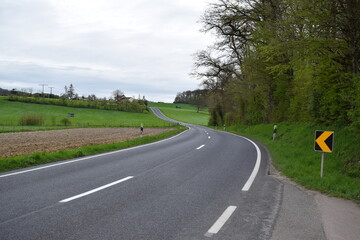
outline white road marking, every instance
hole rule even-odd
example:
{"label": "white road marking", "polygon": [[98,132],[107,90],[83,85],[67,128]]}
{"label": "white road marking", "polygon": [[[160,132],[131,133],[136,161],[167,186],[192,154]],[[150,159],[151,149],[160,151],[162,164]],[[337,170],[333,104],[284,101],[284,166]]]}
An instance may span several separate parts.
{"label": "white road marking", "polygon": [[245,184],[242,189],[242,191],[248,191],[250,188],[258,173],[261,162],[261,152],[259,148],[256,143],[255,143],[251,140],[245,137],[231,133],[227,132],[225,132],[230,134],[244,139],[248,141],[253,144],[256,149],[257,153],[257,157],[255,165],[253,170],[249,178]]}
{"label": "white road marking", "polygon": [[208,136],[209,139],[212,137]]}
{"label": "white road marking", "polygon": [[252,140],[245,138],[247,140],[252,143],[255,147],[257,152],[257,157],[255,165],[253,170],[249,178],[245,184],[242,189],[242,191],[248,191],[250,188],[258,173],[261,161],[261,152],[258,146]]}
{"label": "white road marking", "polygon": [[202,145],[197,148],[196,149],[198,150],[204,147],[206,145]]}
{"label": "white road marking", "polygon": [[91,194],[99,191],[110,187],[112,186],[128,180],[132,178],[133,178],[133,176],[129,176],[125,178],[119,180],[105,185],[92,190],[86,192],[69,198],[59,201],[60,203],[64,203],[80,198]]}
{"label": "white road marking", "polygon": [[229,206],[218,219],[212,226],[205,234],[206,237],[212,237],[213,235],[218,233],[223,226],[228,220],[234,212],[235,211],[237,207],[235,206]]}
{"label": "white road marking", "polygon": [[40,170],[48,168],[54,167],[71,163],[77,162],[94,158],[100,157],[117,153],[131,150],[156,144],[173,139],[173,138],[177,137],[190,130],[191,129],[189,126],[189,129],[178,134],[170,138],[169,138],[159,141],[152,143],[147,144],[133,147],[114,151],[96,155],[91,156],[73,160],[71,160],[54,164],[49,165],[41,167],[34,168],[26,170],[20,171],[2,175],[0,175],[0,178],[16,175],[34,171]]}

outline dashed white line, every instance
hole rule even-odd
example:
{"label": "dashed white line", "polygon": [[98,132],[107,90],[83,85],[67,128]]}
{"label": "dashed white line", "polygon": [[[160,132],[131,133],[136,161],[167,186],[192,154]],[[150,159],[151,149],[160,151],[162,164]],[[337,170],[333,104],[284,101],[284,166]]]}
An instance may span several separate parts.
{"label": "dashed white line", "polygon": [[212,137],[208,136],[209,139]]}
{"label": "dashed white line", "polygon": [[202,145],[197,148],[196,149],[198,150],[204,147],[206,145]]}
{"label": "dashed white line", "polygon": [[133,178],[133,176],[129,176],[125,178],[119,180],[105,185],[92,190],[86,192],[69,198],[59,201],[60,203],[64,203],[80,198],[91,194],[99,191],[110,187],[112,186],[128,180],[132,178]]}
{"label": "dashed white line", "polygon": [[223,213],[219,218],[205,234],[206,237],[212,237],[213,235],[218,233],[223,226],[228,220],[234,212],[235,211],[237,207],[235,206],[229,206]]}

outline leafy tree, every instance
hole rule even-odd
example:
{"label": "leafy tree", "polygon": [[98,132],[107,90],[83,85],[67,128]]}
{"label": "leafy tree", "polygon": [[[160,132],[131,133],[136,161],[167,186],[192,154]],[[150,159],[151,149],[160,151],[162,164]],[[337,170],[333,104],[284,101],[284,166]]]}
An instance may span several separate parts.
{"label": "leafy tree", "polygon": [[221,120],[227,124],[244,123],[252,124],[266,122],[293,121],[312,121],[330,124],[356,124],[359,110],[358,97],[360,43],[360,0],[219,0],[209,6],[201,19],[204,32],[214,34],[217,40],[213,45],[195,55],[195,69],[192,74],[200,79],[209,94],[208,102],[212,120],[217,123]]}

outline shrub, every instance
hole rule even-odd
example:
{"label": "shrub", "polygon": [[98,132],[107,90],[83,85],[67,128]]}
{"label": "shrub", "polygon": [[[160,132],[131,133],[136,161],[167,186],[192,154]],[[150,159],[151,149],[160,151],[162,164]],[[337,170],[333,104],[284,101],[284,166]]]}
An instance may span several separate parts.
{"label": "shrub", "polygon": [[57,117],[53,116],[51,118],[52,125],[54,125],[55,127],[56,123],[56,118]]}
{"label": "shrub", "polygon": [[19,125],[43,125],[44,121],[44,120],[43,116],[36,114],[28,114],[23,116],[22,116],[19,121]]}
{"label": "shrub", "polygon": [[71,125],[71,121],[69,119],[65,118],[64,117],[61,121],[61,122],[64,126],[68,126]]}

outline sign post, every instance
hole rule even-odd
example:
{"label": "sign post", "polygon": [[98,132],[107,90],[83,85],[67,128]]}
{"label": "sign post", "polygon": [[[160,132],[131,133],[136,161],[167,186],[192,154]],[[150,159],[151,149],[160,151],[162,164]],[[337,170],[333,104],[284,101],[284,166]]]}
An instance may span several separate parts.
{"label": "sign post", "polygon": [[322,152],[321,165],[321,171],[320,176],[322,179],[323,175],[324,162],[325,156],[325,152]]}
{"label": "sign post", "polygon": [[319,130],[315,131],[315,143],[314,150],[317,151],[322,152],[321,165],[321,169],[320,176],[322,179],[323,175],[323,171],[325,158],[325,152],[331,153],[333,150],[334,136],[334,132],[332,131],[326,131]]}

